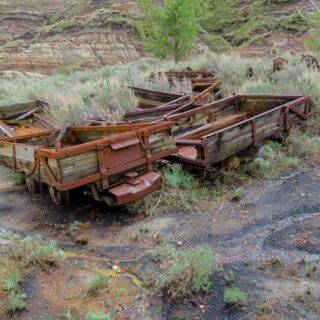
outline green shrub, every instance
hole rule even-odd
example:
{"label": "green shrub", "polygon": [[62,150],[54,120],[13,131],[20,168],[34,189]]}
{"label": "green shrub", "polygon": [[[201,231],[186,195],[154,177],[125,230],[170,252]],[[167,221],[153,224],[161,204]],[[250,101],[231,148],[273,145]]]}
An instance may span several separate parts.
{"label": "green shrub", "polygon": [[241,291],[240,290],[239,288],[235,287],[233,288],[229,288],[225,289],[224,295],[224,299],[225,303],[232,306],[235,305],[242,305],[246,303],[247,301],[247,297],[245,293]]}
{"label": "green shrub", "polygon": [[232,48],[231,44],[226,40],[222,37],[217,35],[207,34],[203,36],[204,41],[206,42],[212,51],[219,53],[230,51]]}
{"label": "green shrub", "polygon": [[312,262],[311,264],[306,266],[306,272],[307,276],[309,276],[313,273],[319,272],[320,270],[320,262],[318,265],[316,262]]}
{"label": "green shrub", "polygon": [[302,31],[304,32],[308,30],[312,27],[312,23],[311,23],[304,17],[300,14],[298,13],[289,16],[283,17],[280,22],[280,26],[284,28],[284,29],[293,30]]}
{"label": "green shrub", "polygon": [[13,179],[16,185],[22,185],[25,181],[25,175],[20,173],[14,173],[13,175]]}
{"label": "green shrub", "polygon": [[13,233],[0,233],[0,238],[9,239],[9,241],[6,245],[5,249],[3,253],[7,259],[13,260],[17,263],[16,267],[20,266],[21,268],[25,268],[31,266],[38,266],[43,269],[47,270],[47,266],[53,265],[59,260],[63,258],[63,253],[57,249],[57,243],[53,240],[45,241],[41,235],[34,237],[29,236],[22,239],[20,235]]}
{"label": "green shrub", "polygon": [[96,314],[90,312],[86,314],[86,319],[89,320],[114,320],[116,316],[108,314],[103,314],[105,313],[100,312]]}
{"label": "green shrub", "polygon": [[236,201],[240,200],[241,196],[242,198],[243,192],[243,187],[240,187],[236,189],[233,195],[232,199]]}
{"label": "green shrub", "polygon": [[287,157],[284,161],[284,166],[285,168],[289,168],[291,167],[293,168],[298,166],[299,164],[299,159],[295,157]]}
{"label": "green shrub", "polygon": [[99,274],[96,279],[91,280],[89,284],[89,288],[87,293],[90,295],[91,294],[99,293],[101,291],[106,288],[109,284],[109,280],[108,276]]}
{"label": "green shrub", "polygon": [[14,317],[17,317],[20,311],[22,311],[27,306],[25,302],[25,300],[27,297],[28,296],[24,293],[16,293],[15,291],[11,291],[10,295],[8,296],[9,302],[9,308],[12,313]]}
{"label": "green shrub", "polygon": [[19,283],[20,279],[20,274],[19,270],[14,270],[10,272],[10,274],[9,278],[5,280],[5,286],[6,290],[10,291],[12,290],[16,291],[20,289]]}
{"label": "green shrub", "polygon": [[80,222],[76,220],[70,225],[69,232],[68,230],[69,235],[73,236],[71,237],[75,236],[78,230],[83,224]]}
{"label": "green shrub", "polygon": [[70,75],[74,73],[80,69],[80,63],[75,61],[76,62],[71,62],[70,64],[64,65],[54,70],[54,74],[61,75]]}
{"label": "green shrub", "polygon": [[160,261],[160,270],[155,276],[155,289],[160,290],[167,294],[172,299],[179,300],[192,295],[193,293],[206,292],[211,289],[211,284],[209,276],[220,267],[220,263],[211,250],[207,245],[202,245],[194,249],[179,251],[172,245],[169,245],[157,250],[155,254],[157,261]]}
{"label": "green shrub", "polygon": [[177,165],[171,165],[173,166],[168,166],[164,172],[164,181],[166,185],[170,188],[188,190],[190,190],[194,181],[194,180],[193,176],[186,172],[180,167]]}
{"label": "green shrub", "polygon": [[260,176],[264,178],[268,176],[271,172],[271,166],[270,162],[260,157],[256,157],[251,165],[251,169],[254,174],[258,176]]}

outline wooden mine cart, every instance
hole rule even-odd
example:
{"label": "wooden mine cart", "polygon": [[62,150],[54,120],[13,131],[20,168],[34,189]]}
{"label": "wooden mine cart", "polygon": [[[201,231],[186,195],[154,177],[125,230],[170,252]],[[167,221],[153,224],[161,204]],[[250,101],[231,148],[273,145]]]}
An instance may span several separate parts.
{"label": "wooden mine cart", "polygon": [[161,177],[154,170],[157,161],[177,151],[175,143],[170,134],[170,130],[175,124],[168,121],[163,123],[132,125],[120,125],[104,127],[69,127],[64,135],[54,131],[25,136],[6,139],[0,142],[0,160],[13,168],[14,171],[26,174],[28,187],[31,192],[39,191],[43,186],[48,186],[51,199],[58,204],[68,201],[69,190],[81,187],[89,189],[85,192],[92,194],[96,200],[112,204],[122,205],[140,198],[158,188],[161,183]]}
{"label": "wooden mine cart", "polygon": [[252,145],[256,146],[266,138],[271,137],[284,130],[288,131],[300,119],[308,119],[310,116],[310,96],[270,95],[234,95],[234,96],[224,99],[199,107],[180,111],[167,116],[167,120],[175,122],[175,127],[171,130],[180,152],[175,156],[183,163],[206,168],[213,164],[220,162]]}

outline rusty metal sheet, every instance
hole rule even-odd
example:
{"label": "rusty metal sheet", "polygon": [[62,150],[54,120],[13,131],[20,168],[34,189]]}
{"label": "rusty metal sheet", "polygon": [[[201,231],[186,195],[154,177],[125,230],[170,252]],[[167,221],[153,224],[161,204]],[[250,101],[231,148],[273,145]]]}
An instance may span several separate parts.
{"label": "rusty metal sheet", "polygon": [[133,185],[128,183],[124,183],[116,187],[109,189],[108,192],[112,194],[116,199],[118,205],[123,205],[136,200],[150,193],[160,187],[161,183],[161,177],[159,173],[153,172],[149,172],[137,178],[141,182],[135,185]]}

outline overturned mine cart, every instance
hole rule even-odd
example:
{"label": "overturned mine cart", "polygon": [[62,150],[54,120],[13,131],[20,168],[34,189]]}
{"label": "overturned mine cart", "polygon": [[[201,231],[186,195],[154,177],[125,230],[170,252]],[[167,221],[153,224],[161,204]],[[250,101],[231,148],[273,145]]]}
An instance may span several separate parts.
{"label": "overturned mine cart", "polygon": [[176,156],[180,162],[190,165],[207,168],[211,165],[226,159],[232,155],[244,150],[252,145],[256,146],[266,138],[271,137],[282,131],[287,131],[301,119],[308,119],[310,116],[310,96],[272,95],[235,95],[197,108],[190,108],[187,106],[166,117],[170,121],[175,122],[175,126],[172,130],[172,132],[179,150]]}
{"label": "overturned mine cart", "polygon": [[0,142],[0,160],[13,168],[14,171],[26,174],[27,178],[26,182],[29,189],[33,193],[48,187],[51,198],[55,203],[60,204],[68,201],[69,191],[82,186],[87,194],[92,194],[96,200],[105,202],[110,205],[116,204],[121,205],[138,199],[158,188],[161,184],[161,177],[154,170],[158,160],[177,152],[176,145],[170,134],[170,130],[175,124],[168,121],[163,123],[132,125],[120,125],[104,127],[71,127],[63,134],[54,131],[6,139]]}

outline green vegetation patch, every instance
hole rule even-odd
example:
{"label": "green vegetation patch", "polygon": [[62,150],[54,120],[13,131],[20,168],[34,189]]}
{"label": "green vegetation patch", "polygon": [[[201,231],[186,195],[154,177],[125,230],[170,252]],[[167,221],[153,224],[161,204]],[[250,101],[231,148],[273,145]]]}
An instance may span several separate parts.
{"label": "green vegetation patch", "polygon": [[81,1],[73,8],[69,11],[69,14],[77,14],[84,10],[87,7],[91,4],[91,0],[83,0]]}
{"label": "green vegetation patch", "polygon": [[220,269],[220,263],[213,253],[213,251],[205,244],[196,248],[188,250],[179,250],[173,245],[168,245],[157,250],[155,254],[156,259],[160,262],[160,269],[155,276],[155,282],[154,286],[157,291],[162,291],[174,300],[181,300],[195,293],[208,292],[211,288],[211,283],[209,278],[212,273]]}
{"label": "green vegetation patch", "polygon": [[217,35],[215,35],[207,34],[203,36],[204,41],[206,42],[212,51],[219,53],[226,52],[232,49],[232,47],[230,43],[221,36]]}
{"label": "green vegetation patch", "polygon": [[280,26],[285,29],[289,30],[293,30],[300,31],[304,32],[312,28],[312,23],[300,14],[292,14],[294,15],[287,16],[282,18],[280,22]]}
{"label": "green vegetation patch", "polygon": [[41,33],[57,32],[61,32],[65,29],[75,24],[75,19],[76,19],[75,17],[69,20],[65,20],[59,21],[55,23],[52,25],[44,25],[37,28],[37,31]]}
{"label": "green vegetation patch", "polygon": [[232,42],[233,45],[239,45],[246,41],[250,40],[250,38],[253,32],[265,32],[269,30],[272,30],[276,28],[278,24],[277,20],[274,17],[270,16],[257,15],[249,19],[249,21],[244,24],[244,25],[234,32]]}
{"label": "green vegetation patch", "polygon": [[245,9],[236,6],[238,2],[231,0],[222,1],[220,0],[213,0],[212,3],[213,16],[208,19],[201,21],[201,26],[209,32],[222,32],[225,34],[233,30],[239,26],[246,21],[245,14]]}
{"label": "green vegetation patch", "polygon": [[246,303],[247,301],[247,297],[245,293],[241,291],[240,290],[239,288],[235,287],[233,288],[227,288],[225,291],[224,296],[224,300],[226,304],[234,306],[235,305],[242,305]]}

